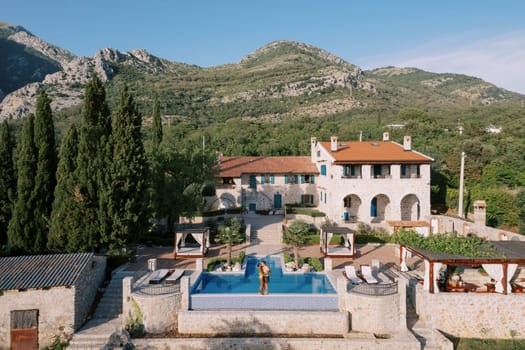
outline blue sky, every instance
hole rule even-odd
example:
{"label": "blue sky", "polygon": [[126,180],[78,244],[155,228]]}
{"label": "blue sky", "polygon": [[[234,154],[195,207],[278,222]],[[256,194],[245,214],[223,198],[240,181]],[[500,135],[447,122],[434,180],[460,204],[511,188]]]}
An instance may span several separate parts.
{"label": "blue sky", "polygon": [[90,0],[86,1],[64,0],[3,0],[0,4],[0,21],[21,25],[36,35],[79,56],[92,56],[101,48],[110,47],[125,51],[141,47],[154,55],[174,61],[206,66],[237,62],[245,55],[272,41],[286,39],[310,44],[331,52],[364,69],[370,69],[390,65],[416,67],[435,72],[449,72],[473,75],[513,91],[525,93],[525,1],[449,0],[432,1],[420,0],[337,0],[331,1],[295,0],[265,1],[233,0],[189,0],[185,1],[167,0]]}

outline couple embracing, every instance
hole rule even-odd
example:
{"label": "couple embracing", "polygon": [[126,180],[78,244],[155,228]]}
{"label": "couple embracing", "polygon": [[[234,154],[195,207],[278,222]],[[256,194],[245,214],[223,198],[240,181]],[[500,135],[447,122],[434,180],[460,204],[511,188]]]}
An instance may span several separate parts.
{"label": "couple embracing", "polygon": [[268,293],[268,285],[269,281],[270,269],[264,260],[257,264],[259,275],[260,286],[259,287],[259,294],[262,295],[267,295]]}

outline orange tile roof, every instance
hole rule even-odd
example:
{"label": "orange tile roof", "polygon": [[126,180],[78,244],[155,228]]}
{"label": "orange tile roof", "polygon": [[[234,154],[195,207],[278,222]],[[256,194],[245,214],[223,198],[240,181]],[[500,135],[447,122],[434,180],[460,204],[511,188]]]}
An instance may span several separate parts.
{"label": "orange tile roof", "polygon": [[390,141],[358,141],[344,142],[338,141],[338,150],[334,152],[330,150],[331,142],[320,142],[321,146],[335,159],[335,164],[345,164],[349,163],[358,164],[381,164],[401,162],[404,163],[415,163],[419,164],[426,163],[432,163],[433,159],[418,152],[413,150],[409,151],[405,151],[403,146],[397,143]]}
{"label": "orange tile roof", "polygon": [[220,177],[239,177],[243,174],[318,174],[318,169],[312,162],[310,156],[292,156],[284,157],[280,156],[264,157],[226,157],[222,156],[220,164]]}

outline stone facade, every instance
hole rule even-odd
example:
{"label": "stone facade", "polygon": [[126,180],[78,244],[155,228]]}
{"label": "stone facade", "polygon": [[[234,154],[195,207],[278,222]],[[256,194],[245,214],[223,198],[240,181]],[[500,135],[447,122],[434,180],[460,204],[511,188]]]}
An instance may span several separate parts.
{"label": "stone facade", "polygon": [[59,334],[71,334],[80,327],[85,320],[90,307],[94,300],[98,288],[104,279],[106,262],[105,257],[94,256],[91,264],[87,265],[74,286],[69,288],[65,287],[57,287],[46,289],[35,289],[23,291],[4,291],[0,298],[0,345],[11,344],[10,333],[11,311],[22,310],[38,310],[38,339],[40,347],[48,346],[54,341],[53,337]]}
{"label": "stone facade", "polygon": [[[282,209],[286,203],[303,203],[306,195],[312,196],[308,201],[313,197],[313,205],[317,204],[318,197],[315,182],[317,176],[310,174],[305,174],[313,178],[314,183],[301,183],[303,178],[301,174],[297,174],[297,183],[292,183],[290,175],[278,174],[272,175],[273,183],[269,181],[262,182],[259,174],[255,177],[256,181],[255,189],[250,187],[250,175],[246,174],[234,179],[234,184],[226,185],[217,185],[216,190],[216,197],[207,199],[209,211],[210,210],[243,206],[248,210],[254,207],[258,210]],[[275,203],[276,195],[280,197],[281,205]],[[285,183],[287,175],[289,183]]]}
{"label": "stone facade", "polygon": [[471,338],[505,338],[509,339],[513,337],[525,339],[525,294],[511,294],[505,295],[497,293],[444,293],[430,294],[419,285],[413,285],[411,295],[420,320],[431,326],[456,337]]}
{"label": "stone facade", "polygon": [[[318,209],[326,213],[330,220],[341,223],[348,221],[356,221],[368,223],[377,223],[402,220],[411,221],[428,220],[430,216],[430,164],[404,165],[400,161],[390,164],[377,165],[369,164],[352,165],[338,164],[333,158],[332,153],[312,137],[311,148],[311,154],[312,160],[321,171],[316,182],[320,199]],[[376,213],[372,213],[371,206],[375,206]],[[351,166],[355,168],[344,169]]]}

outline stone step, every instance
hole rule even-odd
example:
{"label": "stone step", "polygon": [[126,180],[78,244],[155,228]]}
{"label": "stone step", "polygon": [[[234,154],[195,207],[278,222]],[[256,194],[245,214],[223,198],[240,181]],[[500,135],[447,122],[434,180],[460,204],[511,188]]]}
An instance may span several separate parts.
{"label": "stone step", "polygon": [[420,343],[422,347],[421,348],[425,350],[453,350],[453,343],[441,334],[438,330],[430,328],[422,327],[418,326],[413,328],[411,330]]}
{"label": "stone step", "polygon": [[304,338],[274,338],[270,337],[228,338],[188,338],[166,339],[135,339],[133,342],[137,349],[163,349],[167,350],[184,349],[219,349],[242,350],[257,350],[268,349],[285,350],[290,349],[313,350],[323,349],[338,350],[391,350],[395,349],[412,350],[420,350],[420,345],[417,341],[409,339],[378,339],[366,337],[353,337],[351,335],[343,338],[324,338],[320,337]]}

